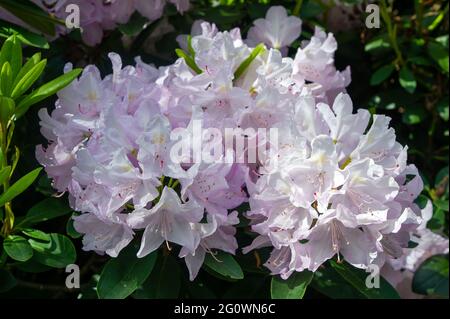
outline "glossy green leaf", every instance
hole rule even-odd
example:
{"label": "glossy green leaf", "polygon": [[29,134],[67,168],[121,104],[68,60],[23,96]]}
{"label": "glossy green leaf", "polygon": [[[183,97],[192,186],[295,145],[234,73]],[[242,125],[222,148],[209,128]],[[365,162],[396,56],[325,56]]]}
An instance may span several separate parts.
{"label": "glossy green leaf", "polygon": [[148,279],[137,289],[133,295],[134,298],[141,299],[161,299],[178,298],[181,284],[181,270],[176,257],[170,256],[160,256],[157,263]]}
{"label": "glossy green leaf", "polygon": [[240,78],[248,68],[251,64],[257,57],[259,55],[265,51],[265,45],[261,43],[254,48],[250,54],[238,67],[234,73],[234,80],[236,80]]}
{"label": "glossy green leaf", "polygon": [[13,89],[11,96],[14,100],[15,99],[19,97],[26,92],[41,75],[46,65],[47,61],[46,58],[38,63],[33,67],[21,78]]}
{"label": "glossy green leaf", "polygon": [[448,212],[449,210],[449,200],[437,199],[433,201],[433,204],[438,208],[444,211]]}
{"label": "glossy green leaf", "polygon": [[381,83],[387,79],[392,73],[395,69],[395,67],[391,64],[387,65],[386,65],[380,68],[373,73],[370,79],[370,85],[377,85]]}
{"label": "glossy green leaf", "polygon": [[42,169],[43,168],[37,168],[29,173],[22,177],[17,181],[5,192],[0,196],[0,207],[2,207],[5,203],[10,201],[27,189],[34,181],[37,177]]}
{"label": "glossy green leaf", "polygon": [[137,288],[141,286],[153,270],[157,257],[157,251],[154,252],[142,258],[136,258],[137,249],[134,245],[130,245],[123,249],[117,258],[113,258],[108,261],[102,271],[97,286],[97,292],[100,299],[124,299],[133,293]]}
{"label": "glossy green leaf", "polygon": [[285,280],[278,276],[273,276],[271,283],[271,295],[272,299],[302,299],[306,291],[306,290],[312,279],[314,274],[311,272],[306,270],[301,272],[294,272],[289,278]]}
{"label": "glossy green leaf", "polygon": [[135,12],[127,23],[119,25],[118,28],[124,35],[131,36],[135,36],[140,33],[148,22],[148,19],[144,17],[137,12]]}
{"label": "glossy green leaf", "polygon": [[2,183],[8,178],[11,171],[11,167],[9,166],[7,166],[3,168],[0,171],[0,184],[4,184]]}
{"label": "glossy green leaf", "polygon": [[9,36],[14,35],[25,45],[31,46],[43,49],[48,49],[49,47],[48,42],[44,36],[37,34],[26,29],[20,26],[5,22],[0,20],[0,37],[4,37],[8,38]]}
{"label": "glossy green leaf", "polygon": [[428,53],[433,59],[441,68],[441,69],[447,73],[449,72],[449,55],[448,51],[444,46],[439,43],[435,42],[430,42],[428,45]]}
{"label": "glossy green leaf", "polygon": [[14,80],[15,78],[22,66],[22,44],[20,40],[14,34],[13,39],[13,43],[11,49],[11,56],[10,60],[12,75],[12,79]]}
{"label": "glossy green leaf", "polygon": [[13,259],[22,262],[29,260],[33,255],[33,249],[25,238],[21,236],[17,235],[10,235],[3,241],[3,247],[8,255]]}
{"label": "glossy green leaf", "polygon": [[74,223],[73,216],[75,216],[76,215],[72,215],[72,217],[68,219],[68,220],[66,224],[66,231],[67,235],[68,235],[72,238],[76,239],[81,237],[83,235],[79,233],[78,233],[74,227]]}
{"label": "glossy green leaf", "polygon": [[417,84],[416,80],[412,72],[405,66],[400,70],[399,75],[399,82],[400,84],[407,92],[412,93],[415,91]]}
{"label": "glossy green leaf", "polygon": [[418,124],[425,120],[428,116],[428,112],[424,109],[422,105],[413,104],[406,106],[405,110],[402,115],[402,119],[403,123],[410,125],[413,125]]}
{"label": "glossy green leaf", "polygon": [[358,269],[346,263],[338,263],[332,260],[331,259],[330,265],[335,269],[337,273],[351,285],[359,291],[364,296],[369,299],[398,299],[400,298],[397,292],[387,281],[380,277],[380,287],[378,288],[374,287],[370,288],[366,286],[366,280],[370,274],[361,269]]}
{"label": "glossy green leaf", "polygon": [[20,70],[13,84],[14,89],[15,88],[19,82],[35,65],[41,61],[41,53],[39,52],[37,53],[36,53],[28,59]]}
{"label": "glossy green leaf", "polygon": [[48,234],[42,231],[35,229],[28,228],[26,229],[22,229],[21,232],[27,236],[44,242],[48,242],[51,240],[51,236]]}
{"label": "glossy green leaf", "polygon": [[379,38],[374,39],[366,44],[364,48],[366,52],[368,52],[376,50],[385,48],[389,48],[391,46],[388,40],[389,39],[387,39],[383,37],[379,37]]}
{"label": "glossy green leaf", "polygon": [[51,16],[33,3],[27,5],[13,0],[0,0],[0,6],[7,10],[13,14],[18,18],[30,26],[46,34],[51,35],[55,35],[55,25],[63,22]]}
{"label": "glossy green leaf", "polygon": [[205,258],[204,265],[213,271],[224,277],[232,279],[240,279],[244,278],[243,272],[240,266],[236,261],[233,256],[227,253],[220,251],[215,254],[214,257],[210,254],[207,254]]}
{"label": "glossy green leaf", "polygon": [[55,268],[64,268],[69,264],[73,264],[76,259],[76,251],[74,246],[70,239],[63,235],[54,233],[50,233],[50,240],[44,241],[33,239],[29,239],[28,241],[34,250],[34,259],[38,262],[44,265]]}
{"label": "glossy green leaf", "polygon": [[14,113],[15,106],[15,102],[11,98],[2,96],[0,96],[0,120],[3,125],[6,126],[8,122],[11,118]]}
{"label": "glossy green leaf", "polygon": [[2,69],[0,71],[0,91],[2,95],[6,96],[10,96],[12,84],[13,82],[13,76],[11,67],[9,61],[6,61],[3,65]]}
{"label": "glossy green leaf", "polygon": [[12,47],[13,45],[13,38],[14,37],[10,36],[4,42],[0,51],[0,72],[2,68],[4,63],[10,60]]}
{"label": "glossy green leaf", "polygon": [[64,199],[50,197],[52,198],[47,198],[33,206],[27,213],[23,219],[18,223],[16,227],[26,227],[55,218],[71,213],[72,209],[67,205]]}
{"label": "glossy green leaf", "polygon": [[420,294],[427,295],[436,295],[447,298],[449,297],[449,263],[448,256],[436,255],[423,262],[414,274],[413,283],[413,291]]}
{"label": "glossy green leaf", "polygon": [[198,74],[200,74],[203,72],[197,65],[195,61],[191,56],[187,55],[184,51],[180,49],[176,49],[175,51],[177,55],[179,58],[183,58],[188,66],[194,71]]}
{"label": "glossy green leaf", "polygon": [[362,299],[367,298],[362,294],[354,287],[347,282],[342,276],[338,274],[334,268],[328,265],[323,266],[325,267],[320,267],[315,273],[312,281],[310,287],[324,295],[330,298],[335,299]]}

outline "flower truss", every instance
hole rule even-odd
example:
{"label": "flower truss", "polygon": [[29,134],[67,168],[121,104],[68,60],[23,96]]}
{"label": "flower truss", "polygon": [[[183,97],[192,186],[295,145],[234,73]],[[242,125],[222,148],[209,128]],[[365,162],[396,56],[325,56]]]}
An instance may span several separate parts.
{"label": "flower truss", "polygon": [[[114,73],[102,78],[96,66],[87,66],[78,80],[59,93],[55,109],[50,116],[45,108],[39,111],[42,133],[50,142],[46,148],[38,146],[36,154],[59,192],[69,192],[72,209],[82,213],[73,219],[76,230],[84,235],[84,248],[115,257],[143,230],[138,257],[143,257],[163,246],[170,250],[179,247],[179,257],[185,259],[192,281],[196,276],[206,255],[220,250],[233,254],[237,251],[236,224],[249,218],[254,240],[250,246],[242,247],[244,252],[270,246],[271,254],[265,265],[272,273],[287,279],[293,272],[314,271],[327,260],[335,256],[359,268],[365,268],[372,264],[382,265],[388,260],[402,257],[412,234],[421,224],[421,211],[414,201],[422,190],[422,181],[415,166],[407,163],[407,148],[397,143],[394,129],[389,127],[390,117],[372,114],[363,109],[355,110],[345,89],[350,81],[350,68],[340,71],[334,67],[334,56],[337,46],[335,38],[317,27],[311,39],[302,43],[293,58],[286,57],[287,47],[300,36],[301,20],[288,16],[282,7],[272,7],[265,18],[256,20],[245,40],[238,29],[220,32],[213,23],[195,23],[191,37],[180,37],[179,58],[174,64],[157,69],[136,58],[136,65],[123,67],[119,55],[110,53]],[[216,162],[195,161],[190,154],[183,162],[175,161],[171,153],[176,143],[171,137],[172,130],[183,129],[191,135],[195,121],[220,131],[230,127],[252,132],[260,128],[278,129],[279,143],[272,153],[265,152],[254,161],[238,161],[235,145],[225,145],[223,141],[204,136],[207,142],[226,152]],[[241,135],[256,148],[266,150],[270,143],[257,133]],[[239,215],[236,208],[249,201],[250,210]]]}

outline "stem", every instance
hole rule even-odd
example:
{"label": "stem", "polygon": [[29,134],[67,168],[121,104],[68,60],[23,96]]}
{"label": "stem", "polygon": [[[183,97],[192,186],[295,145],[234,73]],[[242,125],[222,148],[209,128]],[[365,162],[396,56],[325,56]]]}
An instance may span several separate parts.
{"label": "stem", "polygon": [[[2,236],[7,237],[11,231],[13,227],[14,223],[14,214],[11,206],[11,202],[7,202],[5,205],[5,215],[0,233]],[[2,158],[1,167],[3,168],[8,166],[8,162],[7,158],[9,145],[8,140],[8,129],[12,129],[14,128],[6,124],[6,127],[2,127],[1,134],[1,144]],[[9,187],[10,177],[9,175],[3,183],[3,193],[7,191]],[[12,136],[13,131],[10,135]]]}
{"label": "stem", "polygon": [[18,279],[17,280],[17,284],[20,286],[24,287],[38,290],[43,291],[48,291],[69,292],[74,292],[79,291],[84,288],[88,286],[87,284],[79,286],[81,287],[79,288],[68,288],[64,286],[52,285],[39,283],[29,282]]}
{"label": "stem", "polygon": [[297,0],[296,3],[295,7],[292,14],[295,16],[299,16],[300,15],[300,11],[303,3],[303,0]]}
{"label": "stem", "polygon": [[420,34],[422,34],[422,30],[423,12],[423,0],[416,0],[415,2],[416,20],[416,31]]}
{"label": "stem", "polygon": [[386,24],[389,39],[394,51],[396,55],[396,59],[394,63],[397,67],[401,66],[405,63],[404,62],[401,52],[398,45],[397,38],[397,26],[396,24],[392,25],[392,22],[390,16],[388,7],[386,3],[386,0],[382,0],[380,2],[380,6],[381,10],[380,12],[383,19]]}

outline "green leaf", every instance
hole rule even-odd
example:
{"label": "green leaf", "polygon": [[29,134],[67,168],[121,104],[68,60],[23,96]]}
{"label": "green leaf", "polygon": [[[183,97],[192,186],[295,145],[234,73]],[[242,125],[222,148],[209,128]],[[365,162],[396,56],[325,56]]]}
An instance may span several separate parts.
{"label": "green leaf", "polygon": [[428,117],[428,112],[424,109],[422,105],[418,104],[412,104],[405,107],[405,110],[402,115],[402,122],[408,125],[413,125],[417,124],[421,122]]}
{"label": "green leaf", "polygon": [[118,26],[119,31],[128,36],[135,36],[141,32],[144,28],[146,23],[148,23],[148,19],[144,17],[137,12],[135,12],[126,24],[122,24]]}
{"label": "green leaf", "polygon": [[59,268],[64,268],[69,264],[73,264],[76,259],[76,251],[74,246],[70,239],[63,235],[54,233],[50,233],[50,241],[42,241],[33,239],[29,239],[28,241],[34,250],[34,256],[35,260],[42,264],[50,267]]}
{"label": "green leaf", "polygon": [[445,121],[448,121],[449,119],[449,100],[448,96],[438,102],[437,107],[438,112],[440,117]]}
{"label": "green leaf", "polygon": [[22,232],[24,234],[31,238],[46,242],[50,242],[51,238],[52,237],[48,234],[40,230],[27,228],[28,229],[23,229]]}
{"label": "green leaf", "polygon": [[192,36],[190,35],[187,36],[187,41],[188,51],[190,55],[194,58],[195,56],[195,51],[192,46]]}
{"label": "green leaf", "polygon": [[433,204],[438,208],[444,211],[448,212],[449,210],[449,200],[447,200],[437,199],[433,201]]}
{"label": "green leaf", "polygon": [[5,192],[0,196],[0,207],[4,206],[5,203],[9,202],[24,191],[32,184],[39,174],[42,169],[43,168],[37,168],[24,176],[21,178],[16,182]]}
{"label": "green leaf", "polygon": [[42,264],[36,260],[35,256],[33,254],[33,257],[27,261],[19,263],[15,266],[19,269],[24,272],[31,273],[40,273],[48,271],[54,269],[50,267]]}
{"label": "green leaf", "polygon": [[432,65],[432,61],[427,57],[421,56],[417,56],[413,57],[409,57],[407,61],[414,64],[424,66],[428,66]]}
{"label": "green leaf", "polygon": [[8,61],[10,60],[12,47],[13,43],[13,37],[11,36],[5,40],[0,51],[0,72],[3,67],[3,64]]}
{"label": "green leaf", "polygon": [[402,87],[408,92],[412,94],[415,90],[417,85],[417,83],[413,74],[406,66],[403,66],[399,73],[399,82]]}
{"label": "green leaf", "polygon": [[67,235],[68,235],[72,238],[76,239],[81,237],[83,235],[79,233],[75,230],[73,223],[74,223],[73,218],[76,215],[72,215],[72,217],[68,219],[67,223],[66,224],[66,231]]}
{"label": "green leaf", "polygon": [[204,17],[205,20],[216,23],[218,25],[230,25],[236,23],[240,21],[244,18],[245,14],[242,10],[235,10],[234,8],[230,8],[222,6],[212,7],[207,10]]}
{"label": "green leaf", "polygon": [[15,78],[22,66],[22,51],[21,42],[14,34],[13,37],[13,43],[11,49],[11,56],[10,60],[12,73],[12,79],[14,80]]}
{"label": "green leaf", "polygon": [[234,81],[235,81],[240,78],[240,77],[248,68],[253,61],[257,56],[265,51],[265,47],[263,43],[260,43],[254,48],[250,54],[238,67],[234,73]]}
{"label": "green leaf", "polygon": [[30,208],[26,215],[24,219],[17,223],[16,227],[27,227],[34,224],[42,222],[62,216],[68,214],[72,212],[72,210],[66,203],[63,199],[53,198],[47,198]]}
{"label": "green leaf", "polygon": [[8,62],[7,60],[3,65],[3,66],[0,73],[0,90],[1,94],[5,96],[9,96],[10,95],[11,87],[13,82],[12,71],[9,60]]}
{"label": "green leaf", "polygon": [[236,261],[232,255],[221,251],[213,256],[209,253],[205,258],[204,265],[213,271],[224,277],[238,280],[244,278],[243,272],[240,266]]}
{"label": "green leaf", "polygon": [[358,269],[346,263],[338,263],[331,259],[330,264],[339,275],[360,292],[364,296],[369,299],[398,299],[400,298],[397,292],[387,281],[380,277],[380,288],[368,288],[366,285],[366,279],[370,274],[361,269]]}
{"label": "green leaf", "polygon": [[9,121],[14,113],[15,106],[15,102],[11,98],[2,96],[0,96],[0,122],[3,126],[7,126],[8,121]]}
{"label": "green leaf", "polygon": [[375,50],[385,48],[389,48],[390,46],[390,44],[388,40],[384,37],[379,37],[367,43],[364,48],[366,52],[374,51]]}
{"label": "green leaf", "polygon": [[11,96],[14,99],[16,99],[26,92],[41,75],[46,65],[47,61],[48,60],[44,59],[31,68],[31,70],[29,71],[21,78],[13,89]]}
{"label": "green leaf", "polygon": [[39,52],[37,53],[36,53],[30,58],[27,61],[20,70],[13,84],[13,88],[15,88],[19,82],[35,65],[41,61],[41,53]]}
{"label": "green leaf", "polygon": [[433,216],[432,216],[431,220],[428,221],[427,226],[430,230],[434,230],[437,231],[441,230],[445,223],[446,215],[446,213],[442,210],[438,208],[435,208],[433,212]]}
{"label": "green leaf", "polygon": [[449,263],[448,256],[435,255],[421,264],[414,275],[412,286],[414,292],[425,295],[436,295],[448,298],[449,296]]}
{"label": "green leaf", "polygon": [[3,247],[8,255],[13,259],[22,262],[29,260],[33,255],[33,249],[25,238],[21,236],[15,235],[10,235],[3,241]]}
{"label": "green leaf", "polygon": [[312,19],[318,16],[325,11],[325,7],[320,4],[319,2],[315,1],[305,1],[300,11],[300,18],[303,19]]}
{"label": "green leaf", "polygon": [[185,53],[182,49],[176,49],[175,51],[177,55],[179,58],[183,58],[188,66],[195,72],[198,74],[200,74],[203,72],[197,65],[194,59],[195,58],[193,58]]}
{"label": "green leaf", "polygon": [[394,65],[390,64],[388,65],[386,65],[380,68],[373,73],[370,79],[370,85],[374,86],[379,84],[381,83],[389,77],[395,69]]}
{"label": "green leaf", "polygon": [[0,293],[3,293],[8,291],[14,287],[16,286],[17,282],[16,280],[8,270],[0,268]]}
{"label": "green leaf", "polygon": [[25,114],[29,107],[56,93],[68,85],[81,73],[82,69],[74,69],[45,84],[38,88],[21,100],[16,109],[16,117],[18,118]]}
{"label": "green leaf", "polygon": [[8,178],[11,171],[11,167],[9,166],[7,166],[3,168],[0,171],[0,184],[4,184],[2,183]]}
{"label": "green leaf", "polygon": [[46,39],[42,36],[28,30],[20,26],[9,23],[0,20],[0,37],[4,37],[8,38],[10,36],[14,34],[23,44],[43,49],[48,49],[49,45]]}
{"label": "green leaf", "polygon": [[0,3],[0,7],[4,8],[13,14],[27,24],[32,27],[44,33],[52,36],[55,35],[55,25],[64,23],[60,20],[54,18],[33,3],[24,4],[14,0],[2,0]]}
{"label": "green leaf", "polygon": [[449,56],[448,51],[444,46],[439,43],[435,42],[430,42],[428,45],[428,53],[433,59],[441,68],[443,70],[447,73],[449,72]]}
{"label": "green leaf", "polygon": [[136,258],[137,249],[134,245],[130,245],[122,250],[117,258],[110,259],[102,270],[99,281],[97,285],[97,292],[100,299],[124,299],[133,293],[137,288],[141,286],[153,270],[157,257],[157,251],[154,252],[142,258]]}
{"label": "green leaf", "polygon": [[[220,297],[223,299],[270,299],[270,286],[269,279],[272,279],[268,276],[266,277],[258,275],[246,274],[244,279],[233,283],[229,289]],[[196,298],[195,295],[191,297]]]}
{"label": "green leaf", "polygon": [[138,288],[133,295],[134,298],[141,299],[174,299],[180,296],[179,295],[181,282],[181,270],[176,258],[175,258],[170,255],[158,258],[158,261],[151,274],[141,287]]}
{"label": "green leaf", "polygon": [[302,299],[306,291],[306,289],[310,283],[313,277],[314,273],[306,270],[302,272],[294,272],[288,279],[284,280],[278,276],[273,276],[271,283],[271,295],[272,299]]}

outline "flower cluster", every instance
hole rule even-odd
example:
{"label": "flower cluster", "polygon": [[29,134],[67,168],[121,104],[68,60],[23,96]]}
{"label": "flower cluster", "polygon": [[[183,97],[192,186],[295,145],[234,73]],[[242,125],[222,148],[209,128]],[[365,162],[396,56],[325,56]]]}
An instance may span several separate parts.
{"label": "flower cluster", "polygon": [[[105,30],[113,30],[120,24],[124,24],[128,22],[135,10],[150,21],[156,20],[162,16],[167,2],[174,4],[181,14],[189,9],[189,0],[69,0],[31,0],[37,5],[46,11],[58,18],[64,20],[71,14],[72,10],[67,10],[68,5],[75,5],[79,7],[81,33],[83,40],[87,45],[94,46],[101,42]],[[14,23],[24,25],[21,21],[5,11],[2,17]],[[67,29],[61,25],[58,29],[59,33],[66,33]]]}
{"label": "flower cluster", "polygon": [[418,246],[411,248],[404,248],[402,257],[395,259],[389,259],[381,270],[382,276],[393,285],[399,293],[402,298],[407,299],[413,299],[424,298],[424,296],[417,294],[412,291],[412,283],[415,271],[429,258],[436,255],[445,255],[449,253],[449,240],[425,227],[431,219],[433,214],[433,205],[429,199],[426,205],[422,211],[422,215],[423,221],[412,235],[411,242]]}
{"label": "flower cluster", "polygon": [[[180,246],[179,256],[185,259],[191,279],[195,278],[207,253],[220,250],[234,254],[238,247],[235,224],[246,217],[256,238],[244,252],[261,247],[272,247],[271,256],[265,264],[271,272],[286,278],[294,271],[314,270],[336,254],[357,267],[363,268],[372,263],[384,264],[386,258],[400,257],[412,233],[421,221],[420,208],[413,203],[423,187],[415,165],[407,165],[407,149],[399,144],[386,116],[373,115],[363,108],[354,113],[352,102],[344,90],[350,81],[350,70],[338,71],[334,65],[334,53],[337,48],[335,38],[317,27],[310,41],[303,42],[293,58],[285,57],[282,51],[300,36],[301,21],[288,15],[282,7],[272,7],[264,19],[257,20],[246,39],[242,39],[239,28],[219,33],[215,25],[207,23],[195,24],[192,37],[179,39],[185,51],[177,51],[180,57],[174,64],[157,69],[137,59],[135,67],[122,67],[119,55],[110,54],[114,73],[102,79],[94,66],[87,66],[79,80],[60,92],[56,107],[50,117],[45,109],[39,112],[43,134],[51,142],[47,148],[37,147],[37,157],[60,192],[68,191],[72,207],[83,214],[75,218],[75,228],[83,235],[84,249],[116,256],[133,238],[138,230],[144,229],[138,257],[143,257],[165,244],[170,251],[175,243]],[[171,139],[172,130],[182,130],[188,135],[193,134],[195,121],[222,132],[228,128],[239,128],[246,142],[244,160],[238,157],[235,143],[230,145],[207,134],[202,141],[222,151],[213,163],[196,162],[191,154],[181,162],[174,160],[173,150],[177,142]],[[279,140],[275,146],[258,133],[260,128],[277,129]],[[248,200],[251,209],[242,216],[234,210]],[[254,148],[261,151],[253,162],[248,155]],[[251,46],[255,40],[266,43]],[[193,150],[195,142],[184,147]]]}

